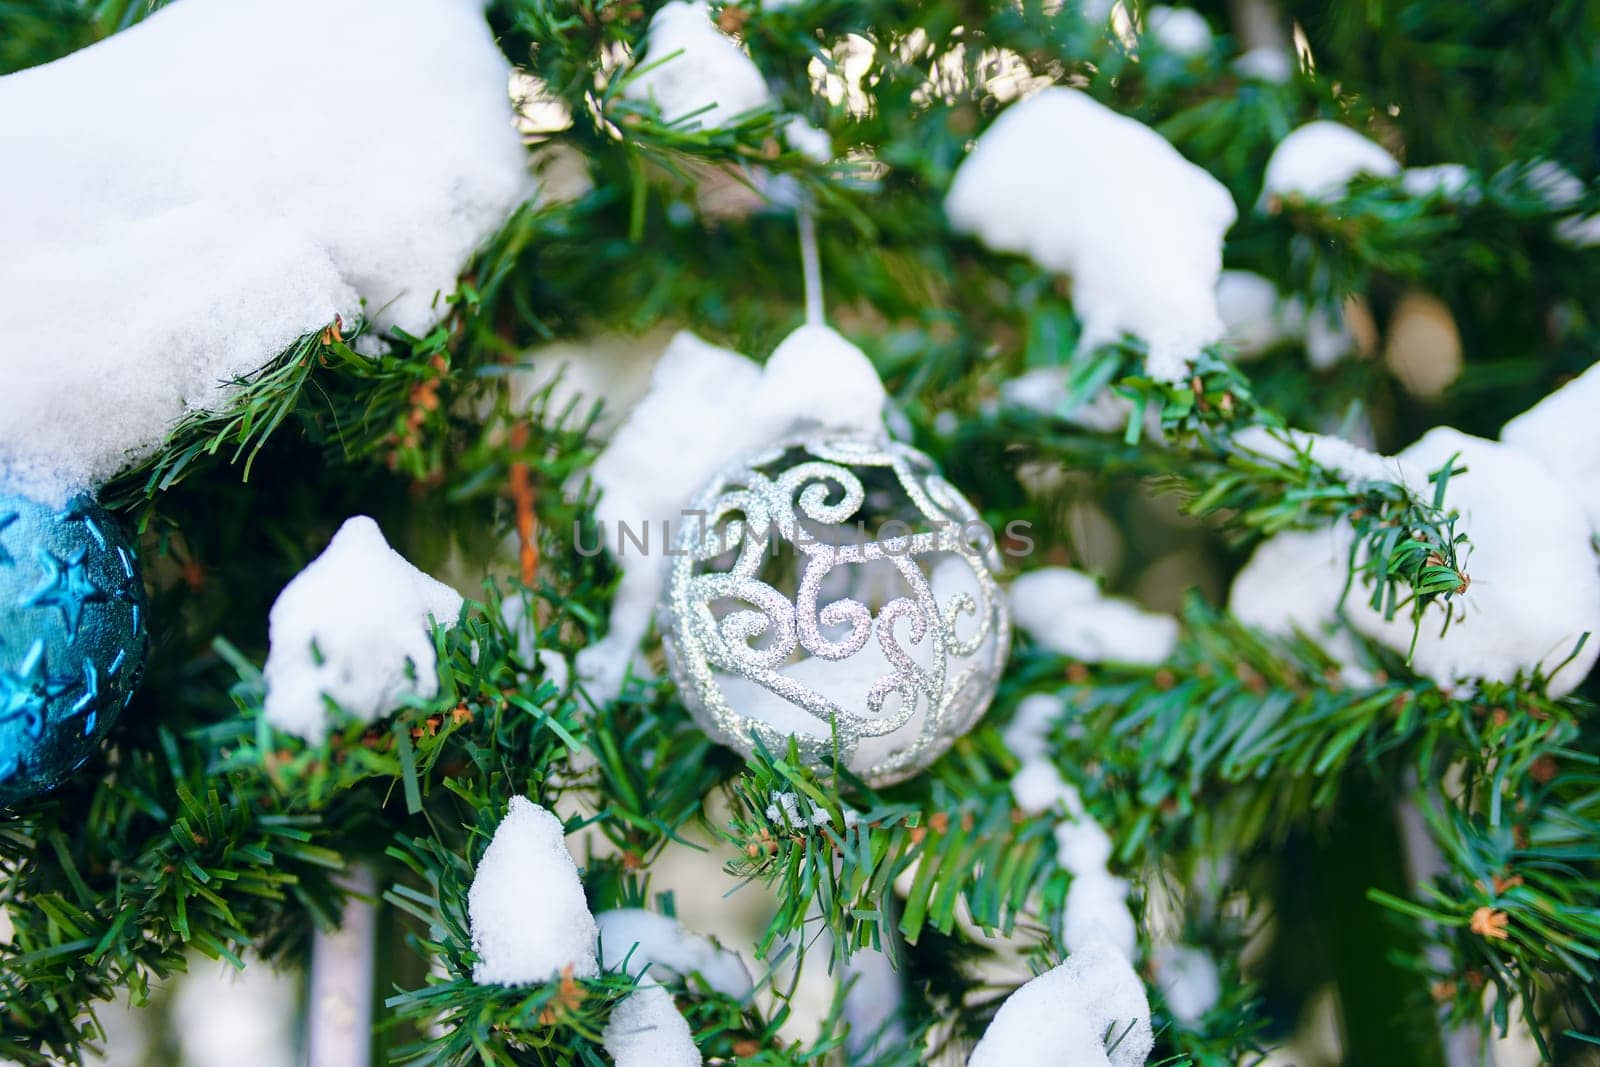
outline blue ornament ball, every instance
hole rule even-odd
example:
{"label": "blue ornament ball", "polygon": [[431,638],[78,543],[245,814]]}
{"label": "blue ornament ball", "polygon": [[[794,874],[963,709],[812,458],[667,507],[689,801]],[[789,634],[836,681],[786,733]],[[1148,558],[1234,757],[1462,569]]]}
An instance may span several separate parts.
{"label": "blue ornament ball", "polygon": [[110,514],[82,495],[61,506],[49,506],[18,495],[0,493],[0,807],[58,785],[93,753],[139,684],[148,644],[143,586],[134,549]]}

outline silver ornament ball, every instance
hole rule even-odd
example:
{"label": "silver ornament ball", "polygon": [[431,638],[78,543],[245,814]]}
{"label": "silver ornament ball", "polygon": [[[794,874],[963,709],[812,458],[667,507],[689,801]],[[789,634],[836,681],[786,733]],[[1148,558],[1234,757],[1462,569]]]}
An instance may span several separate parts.
{"label": "silver ornament ball", "polygon": [[880,436],[820,433],[793,438],[732,463],[714,477],[679,521],[658,619],[670,672],[691,715],[715,739],[749,756],[758,740],[777,755],[795,738],[801,757],[819,770],[842,765],[876,786],[911,778],[944,752],[982,717],[993,699],[1010,646],[1010,614],[996,580],[999,559],[992,530],[922,452]]}

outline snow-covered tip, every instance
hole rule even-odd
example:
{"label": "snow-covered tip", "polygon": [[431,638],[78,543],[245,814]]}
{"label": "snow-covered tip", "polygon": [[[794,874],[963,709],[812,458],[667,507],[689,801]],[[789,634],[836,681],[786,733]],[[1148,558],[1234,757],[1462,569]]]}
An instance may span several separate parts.
{"label": "snow-covered tip", "polygon": [[738,1001],[750,996],[753,990],[752,978],[744,962],[737,953],[723,948],[707,937],[687,930],[674,918],[637,908],[620,908],[604,912],[596,916],[603,968],[611,972],[625,968],[630,973],[651,980],[699,975],[711,989]]}
{"label": "snow-covered tip", "polygon": [[1155,1045],[1146,993],[1129,960],[1108,943],[1095,942],[1073,952],[1065,962],[1025,984],[1004,1002],[969,1059],[967,1067],[1053,1067],[1067,1063],[1077,1067],[1141,1067]]}
{"label": "snow-covered tip", "polygon": [[1085,662],[1115,662],[1135,664],[1158,664],[1170,658],[1178,637],[1178,622],[1173,617],[1144,611],[1129,601],[1105,595],[1091,576],[1067,568],[1047,567],[1024,573],[1012,582],[1010,593],[1014,623],[1045,648]]}
{"label": "snow-covered tip", "polygon": [[1266,168],[1261,199],[1261,204],[1270,208],[1278,199],[1297,196],[1313,202],[1339,199],[1355,176],[1365,174],[1381,178],[1397,176],[1401,170],[1398,162],[1381,146],[1354,130],[1336,122],[1318,119],[1293,131],[1275,147]]}
{"label": "snow-covered tip", "polygon": [[[0,78],[0,199],[5,206],[5,251],[0,261],[0,479],[45,498],[95,484],[155,450],[184,413],[225,405],[234,382],[253,374],[304,335],[368,314],[378,332],[395,326],[421,336],[444,314],[464,262],[533,189],[507,89],[511,69],[483,18],[482,5],[445,0],[188,0],[159,8],[140,23],[58,61]],[[314,42],[360,42],[331,60]]]}
{"label": "snow-covered tip", "polygon": [[654,102],[667,122],[687,121],[705,129],[717,129],[737,121],[742,116],[773,101],[762,73],[734,40],[720,32],[704,0],[674,0],[657,10],[647,29],[647,47],[642,67],[630,77],[623,92],[627,99]]}
{"label": "snow-covered tip", "polygon": [[1074,307],[1085,327],[1080,343],[1089,348],[1133,333],[1149,346],[1148,373],[1165,381],[1185,378],[1189,360],[1223,335],[1214,290],[1221,267],[1222,238],[1237,216],[1229,191],[1203,170],[1187,161],[1154,130],[1112,111],[1077,90],[1052,87],[1008,108],[981,137],[960,167],[944,204],[953,228],[976,236],[993,249],[1025,254],[1045,268],[1072,276]]}
{"label": "snow-covered tip", "polygon": [[588,908],[578,870],[565,844],[564,826],[551,812],[521,796],[513,798],[478,866],[467,898],[473,950],[478,957],[473,973],[475,983],[517,986],[549,982],[570,968],[573,977],[586,978],[599,974],[596,923]]}
{"label": "snow-covered tip", "polygon": [[1129,882],[1111,873],[1109,865],[1114,849],[1112,840],[1103,828],[1084,812],[1078,803],[1078,810],[1058,823],[1054,830],[1057,864],[1072,875],[1062,914],[1062,937],[1067,950],[1075,952],[1084,947],[1102,943],[1112,946],[1127,959],[1132,960],[1137,950],[1137,925],[1128,904]]}
{"label": "snow-covered tip", "polygon": [[388,545],[375,521],[359,516],[346,520],[322,554],[290,581],[272,606],[269,616],[269,652],[264,672],[266,686],[265,717],[273,726],[309,740],[318,740],[328,732],[328,699],[357,719],[368,723],[395,710],[407,694],[431,699],[438,691],[437,662],[429,622],[454,627],[461,609],[462,597],[448,586],[421,572]]}
{"label": "snow-covered tip", "polygon": [[1021,761],[1010,787],[1018,808],[1031,817],[1051,811],[1061,817],[1054,829],[1057,864],[1072,875],[1062,915],[1063,942],[1070,951],[1094,944],[1108,944],[1131,960],[1136,952],[1137,925],[1127,903],[1129,882],[1110,873],[1109,865],[1114,849],[1110,835],[1087,813],[1077,789],[1065,780],[1050,756],[1048,736],[1052,722],[1064,709],[1060,698],[1036,693],[1024,699],[1002,735],[1006,745]]}
{"label": "snow-covered tip", "polygon": [[803,325],[788,335],[774,350],[764,367],[754,409],[746,414],[753,420],[749,434],[759,440],[774,440],[805,425],[872,432],[881,425],[886,394],[879,375],[861,350],[827,325]]}
{"label": "snow-covered tip", "polygon": [[621,1000],[613,1009],[602,1034],[602,1045],[616,1067],[700,1067],[703,1061],[688,1023],[667,990],[658,985],[646,985],[639,988]]}
{"label": "snow-covered tip", "polygon": [[[1512,164],[1498,172],[1494,179],[1496,184],[1537,200],[1547,207],[1555,209],[1573,207],[1582,200],[1586,190],[1584,182],[1567,168],[1551,160],[1541,159],[1524,164]],[[1554,236],[1563,243],[1576,248],[1585,248],[1600,244],[1600,214],[1574,214],[1558,220],[1553,227]]]}
{"label": "snow-covered tip", "polygon": [[[863,352],[827,326],[809,325],[796,330],[776,348],[765,368],[739,353],[710,344],[686,330],[675,335],[653,370],[650,386],[596,462],[591,474],[603,493],[596,510],[614,545],[620,523],[638,531],[647,520],[657,536],[666,521],[675,531],[684,520],[683,509],[721,466],[740,454],[774,442],[802,427],[873,432],[881,430],[885,391],[870,361]],[[646,631],[659,595],[665,554],[629,553],[620,561],[624,574],[614,597],[607,638],[579,654],[576,670],[597,700],[613,698]]]}
{"label": "snow-covered tip", "polygon": [[1082,803],[1078,790],[1063,779],[1058,768],[1048,758],[1031,758],[1023,761],[1009,784],[1013,798],[1019,810],[1031,816],[1047,812],[1082,811]]}

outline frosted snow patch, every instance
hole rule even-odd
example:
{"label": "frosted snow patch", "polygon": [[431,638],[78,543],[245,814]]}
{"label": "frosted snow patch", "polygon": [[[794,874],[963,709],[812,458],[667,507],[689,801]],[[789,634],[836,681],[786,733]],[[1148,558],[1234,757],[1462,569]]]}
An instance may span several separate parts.
{"label": "frosted snow patch", "polygon": [[1088,662],[1118,662],[1136,664],[1159,664],[1170,657],[1177,643],[1178,621],[1170,616],[1143,611],[1131,602],[1103,594],[1091,576],[1067,568],[1047,567],[1024,573],[1011,583],[1010,596],[1014,623],[1047,649]]}
{"label": "frosted snow patch", "polygon": [[[1584,633],[1600,635],[1600,569],[1591,546],[1591,525],[1573,491],[1536,458],[1515,448],[1439,426],[1395,458],[1413,471],[1435,471],[1453,458],[1467,469],[1449,480],[1444,507],[1460,512],[1460,526],[1471,542],[1464,561],[1472,585],[1447,605],[1437,601],[1424,616],[1411,665],[1417,673],[1447,687],[1482,680],[1508,682],[1520,672],[1545,671],[1551,696],[1565,696],[1584,679],[1600,650],[1593,637],[1575,657],[1573,652]],[[1327,630],[1344,583],[1352,535],[1347,526],[1318,532],[1280,534],[1262,544],[1234,582],[1230,608],[1245,621],[1277,633],[1296,627],[1315,637]],[[1344,602],[1345,615],[1357,631],[1403,655],[1411,645],[1412,623],[1403,612],[1389,622],[1366,603],[1366,590],[1355,586]],[[1337,640],[1326,649],[1342,659],[1350,655]],[[1452,614],[1449,629],[1441,635],[1446,610]]]}
{"label": "frosted snow patch", "polygon": [[[773,802],[768,804],[765,809],[765,814],[770,821],[798,830],[803,830],[810,826],[823,826],[831,824],[831,816],[825,808],[814,806],[808,818],[801,812],[798,794],[791,791],[782,791],[773,795]],[[846,824],[851,823],[855,812],[851,809],[845,809]]]}
{"label": "frosted snow patch", "polygon": [[1005,745],[1021,762],[1009,786],[1018,808],[1030,815],[1053,811],[1083,818],[1084,809],[1078,790],[1063,779],[1059,770],[1050,759],[1049,734],[1053,720],[1061,714],[1064,706],[1058,697],[1036,693],[1023,698],[1002,734]]}
{"label": "frosted snow patch", "polygon": [[1296,69],[1296,59],[1288,49],[1276,46],[1260,46],[1246,51],[1235,59],[1232,65],[1234,72],[1244,78],[1270,84],[1287,84],[1292,78]]}
{"label": "frosted snow patch", "polygon": [[[636,531],[647,521],[658,539],[666,522],[675,530],[685,521],[683,509],[720,468],[750,450],[773,443],[800,426],[867,432],[881,431],[885,393],[873,367],[862,352],[828,327],[811,325],[795,330],[777,347],[764,368],[741,354],[708,343],[686,331],[676,335],[654,368],[648,393],[640,400],[591,469],[594,480],[603,491],[596,512],[613,546],[621,523]],[[607,636],[578,655],[577,672],[597,700],[613,699],[646,632],[660,591],[668,558],[658,551],[648,554],[631,552],[619,561],[624,571],[613,601]]]}
{"label": "frosted snow patch", "polygon": [[1085,877],[1105,873],[1114,850],[1112,840],[1103,828],[1089,818],[1074,818],[1062,822],[1054,831],[1058,864],[1076,877]]}
{"label": "frosted snow patch", "polygon": [[1284,138],[1275,148],[1266,166],[1262,195],[1263,205],[1276,197],[1299,196],[1312,201],[1336,200],[1343,195],[1351,180],[1361,173],[1383,178],[1399,175],[1400,165],[1384,148],[1349,127],[1328,120],[1318,120],[1301,126]]}
{"label": "frosted snow patch", "polygon": [[783,130],[785,140],[793,150],[799,152],[818,165],[824,165],[832,160],[834,153],[831,137],[826,131],[814,126],[799,116],[792,116],[784,123]]}
{"label": "frosted snow patch", "polygon": [[[1128,959],[1133,959],[1136,952],[1136,924],[1127,904],[1129,882],[1100,867],[1074,874],[1062,911],[1062,942],[1072,952],[1091,944],[1105,943]],[[1065,822],[1056,827],[1058,842],[1064,830],[1072,829],[1077,824]]]}
{"label": "frosted snow patch", "polygon": [[1291,429],[1276,429],[1258,425],[1245,428],[1234,435],[1233,442],[1236,446],[1264,458],[1294,466],[1302,456],[1351,483],[1390,482],[1402,485],[1422,497],[1431,493],[1426,471],[1402,458],[1383,456],[1338,437]]}
{"label": "frosted snow patch", "polygon": [[1037,815],[1048,811],[1081,813],[1083,808],[1079,792],[1062,777],[1059,770],[1047,757],[1025,758],[1009,784],[1016,806],[1027,815]]}
{"label": "frosted snow patch", "polygon": [[1282,295],[1271,280],[1249,271],[1231,270],[1222,272],[1216,291],[1226,341],[1233,346],[1239,361],[1248,361],[1275,345],[1292,339],[1302,342],[1308,364],[1315,370],[1326,370],[1355,351],[1359,343],[1348,322],[1355,300],[1347,301],[1345,308],[1317,306],[1309,309],[1299,295]]}
{"label": "frosted snow patch", "polygon": [[1233,347],[1241,360],[1256,356],[1277,344],[1294,336],[1296,331],[1284,313],[1284,303],[1274,282],[1258,273],[1240,270],[1224,270],[1219,277],[1216,288],[1217,303],[1224,328],[1224,337]]}
{"label": "frosted snow patch", "polygon": [[557,979],[568,967],[577,978],[595,977],[600,971],[595,949],[599,930],[586,902],[577,867],[566,847],[563,824],[551,812],[519,795],[513,798],[478,866],[467,897],[473,951],[479,956],[473,972],[474,983],[515,986],[537,984]]}
{"label": "frosted snow patch", "polygon": [[1547,205],[1554,208],[1570,207],[1582,199],[1585,189],[1583,181],[1561,164],[1546,158],[1532,162],[1515,174],[1520,186],[1540,199]]}
{"label": "frosted snow patch", "polygon": [[[1439,426],[1399,454],[1399,458],[1423,470],[1436,470],[1456,455],[1467,472],[1449,479],[1444,507],[1458,510],[1471,546],[1464,563],[1472,585],[1448,606],[1455,616],[1446,634],[1439,636],[1445,605],[1436,603],[1424,617],[1413,660],[1414,670],[1443,684],[1476,680],[1509,681],[1520,671],[1553,671],[1570,657],[1584,633],[1592,634],[1580,653],[1553,675],[1548,689],[1553,697],[1565,695],[1584,679],[1600,651],[1600,569],[1591,546],[1589,521],[1570,491],[1536,459],[1510,447]],[[1412,626],[1402,615],[1387,623],[1363,602],[1351,616],[1358,630],[1400,652],[1410,643]]]}
{"label": "frosted snow patch", "polygon": [[864,1063],[903,1046],[907,1038],[902,1014],[905,997],[904,985],[889,956],[880,950],[862,946],[841,967],[840,983],[848,983],[841,1009],[841,1018],[848,1028],[844,1043],[845,1061],[849,1063]]}
{"label": "frosted snow patch", "polygon": [[1077,90],[1052,87],[1007,108],[982,136],[958,169],[944,206],[954,229],[973,234],[993,249],[1025,254],[1045,268],[1072,276],[1074,307],[1084,326],[1080,344],[1087,349],[1132,333],[1148,344],[1147,372],[1163,380],[1182,380],[1190,360],[1223,333],[1213,291],[1221,268],[1221,238],[1237,217],[1230,193],[1205,171],[1186,160],[1154,130],[1108,109]]}
{"label": "frosted snow patch", "polygon": [[[0,203],[6,204],[6,254],[0,257],[0,363],[8,386],[0,397],[0,483],[46,499],[95,485],[156,448],[184,413],[225,404],[233,381],[257,371],[303,335],[368,312],[376,328],[422,333],[440,318],[466,259],[532,189],[507,90],[510,70],[479,10],[459,0],[184,0],[93,46],[0,82]],[[354,42],[334,55],[307,42]]]}
{"label": "frosted snow patch", "polygon": [[772,104],[772,98],[761,72],[735,41],[720,31],[704,1],[673,0],[656,11],[647,29],[647,45],[643,64],[628,81],[623,93],[627,99],[654,102],[667,122],[685,121],[708,130],[730,125],[749,112]]}
{"label": "frosted snow patch", "polygon": [[1600,409],[1600,364],[1596,364],[1505,425],[1499,435],[1504,443],[1536,458],[1575,493],[1577,501],[1587,513],[1592,530],[1600,534],[1600,420],[1594,416]]}
{"label": "frosted snow patch", "polygon": [[1600,244],[1600,213],[1570,216],[1557,221],[1554,228],[1555,236],[1564,243],[1574,248],[1589,248]]}
{"label": "frosted snow patch", "polygon": [[1110,873],[1109,866],[1114,850],[1110,836],[1086,811],[1078,790],[1066,781],[1049,755],[1048,734],[1051,721],[1063,710],[1061,700],[1044,694],[1033,694],[1022,701],[1003,735],[1007,747],[1020,758],[1020,765],[1009,786],[1018,808],[1030,817],[1054,811],[1060,818],[1053,831],[1058,865],[1072,875],[1062,914],[1062,939],[1071,951],[1100,941],[1114,946],[1130,960],[1136,952],[1137,925],[1127,905],[1129,882]]}
{"label": "frosted snow patch", "polygon": [[1406,167],[1401,171],[1401,187],[1408,195],[1419,197],[1437,196],[1447,200],[1469,205],[1477,203],[1481,198],[1476,175],[1470,168],[1458,163],[1443,163],[1428,166]]}
{"label": "frosted snow patch", "polygon": [[707,937],[687,930],[674,918],[637,908],[618,908],[596,915],[603,968],[611,972],[626,967],[629,973],[652,979],[697,974],[715,991],[737,1000],[748,998],[753,990],[752,978],[744,962],[737,953],[723,948]]}
{"label": "frosted snow patch", "polygon": [[1159,946],[1152,952],[1150,961],[1156,983],[1173,1018],[1185,1025],[1192,1026],[1217,1004],[1221,996],[1221,983],[1216,960],[1204,949],[1188,945],[1168,944]]}
{"label": "frosted snow patch", "polygon": [[1205,17],[1193,9],[1154,4],[1145,13],[1146,32],[1163,49],[1179,56],[1190,57],[1202,55],[1209,51],[1212,41],[1212,33]]}
{"label": "frosted snow patch", "polygon": [[1065,962],[1030,981],[1005,1000],[968,1061],[968,1067],[1053,1067],[1061,1063],[1077,1067],[1138,1067],[1146,1062],[1154,1044],[1146,992],[1128,959],[1107,943],[1094,941],[1073,952]]}
{"label": "frosted snow patch", "polygon": [[[648,391],[652,368],[672,336],[672,330],[655,330],[643,335],[607,332],[577,340],[555,342],[529,350],[523,362],[506,369],[511,406],[516,413],[530,410],[536,397],[545,396],[543,414],[550,419],[564,414],[576,424],[599,408],[594,424],[595,433],[603,435],[613,432],[634,404]],[[483,418],[493,409],[486,405]]]}
{"label": "frosted snow patch", "polygon": [[263,675],[267,689],[263,714],[273,726],[315,742],[328,732],[327,698],[358,720],[370,722],[395,710],[407,694],[429,699],[438,693],[437,662],[429,621],[453,628],[464,601],[456,591],[418,570],[389,546],[373,519],[360,515],[346,521],[321,555],[287,584],[269,612],[269,652]]}
{"label": "frosted snow patch", "polygon": [[1101,433],[1120,432],[1125,428],[1133,410],[1133,403],[1108,387],[1073,408],[1064,408],[1071,373],[1069,368],[1062,366],[1035,367],[1001,384],[1001,395],[1006,404],[1060,418],[1075,426]]}
{"label": "frosted snow patch", "polygon": [[1024,761],[1047,756],[1049,752],[1048,737],[1055,719],[1061,716],[1065,706],[1059,698],[1037,692],[1021,700],[1001,736],[1009,751]]}
{"label": "frosted snow patch", "polygon": [[[1230,591],[1229,610],[1239,620],[1268,634],[1286,638],[1302,633],[1343,665],[1342,680],[1347,684],[1361,686],[1371,684],[1371,677],[1358,667],[1361,659],[1355,639],[1336,621],[1348,565],[1351,537],[1346,528],[1331,527],[1317,530],[1283,532],[1262,542],[1235,578]],[[1346,603],[1359,602],[1368,592],[1358,583],[1352,586]]]}
{"label": "frosted snow patch", "polygon": [[608,972],[625,968],[639,976],[640,986],[614,1008],[602,1040],[616,1064],[654,1067],[701,1064],[702,1060],[687,1024],[672,999],[658,984],[659,977],[699,975],[713,990],[736,999],[747,999],[753,992],[753,981],[742,959],[704,936],[691,933],[670,917],[632,907],[603,912],[597,917],[602,965]]}

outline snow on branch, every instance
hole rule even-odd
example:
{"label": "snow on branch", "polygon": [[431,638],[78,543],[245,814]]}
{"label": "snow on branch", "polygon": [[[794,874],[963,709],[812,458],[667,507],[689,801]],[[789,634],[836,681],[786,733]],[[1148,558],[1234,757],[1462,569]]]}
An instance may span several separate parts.
{"label": "snow on branch", "polygon": [[[185,413],[222,406],[232,382],[258,371],[303,336],[340,321],[423,334],[443,315],[464,263],[532,190],[523,150],[512,122],[508,64],[474,5],[443,0],[185,0],[102,42],[52,63],[0,79],[0,198],[7,208],[6,253],[0,260],[0,364],[8,383],[0,400],[0,481],[49,498],[94,485],[155,450]],[[325,49],[311,42],[353,42],[360,47]]]}
{"label": "snow on branch", "polygon": [[1145,125],[1114,112],[1074,89],[1050,88],[1008,108],[981,137],[957,173],[945,201],[945,210],[956,231],[974,234],[993,249],[1025,254],[1042,266],[1072,277],[1074,307],[1083,324],[1082,352],[1132,333],[1148,345],[1147,373],[1160,380],[1183,380],[1189,362],[1223,334],[1214,292],[1221,267],[1222,237],[1237,217],[1229,191]]}
{"label": "snow on branch", "polygon": [[430,624],[454,627],[464,601],[456,591],[419,570],[389,546],[373,519],[359,516],[346,520],[322,554],[287,584],[274,603],[269,616],[270,649],[264,672],[267,690],[263,713],[270,724],[309,740],[320,740],[328,731],[328,701],[360,721],[370,722],[395,710],[406,695],[429,699],[438,692],[437,660]]}

